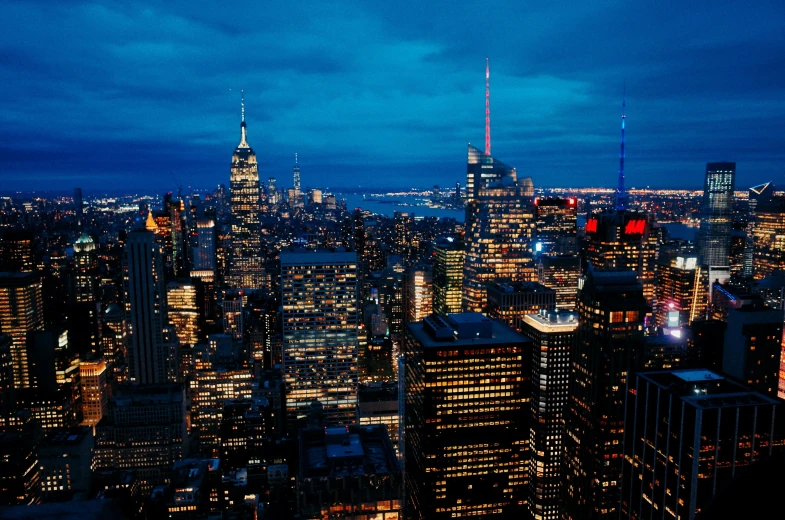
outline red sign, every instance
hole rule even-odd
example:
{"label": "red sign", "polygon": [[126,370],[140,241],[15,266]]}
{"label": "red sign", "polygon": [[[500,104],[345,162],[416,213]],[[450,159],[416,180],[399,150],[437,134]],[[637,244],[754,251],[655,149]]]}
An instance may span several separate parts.
{"label": "red sign", "polygon": [[587,221],[586,228],[586,232],[597,232],[597,223],[598,225],[597,219],[590,219]]}
{"label": "red sign", "polygon": [[628,221],[625,228],[625,234],[643,234],[645,230],[646,220],[644,219],[634,219]]}

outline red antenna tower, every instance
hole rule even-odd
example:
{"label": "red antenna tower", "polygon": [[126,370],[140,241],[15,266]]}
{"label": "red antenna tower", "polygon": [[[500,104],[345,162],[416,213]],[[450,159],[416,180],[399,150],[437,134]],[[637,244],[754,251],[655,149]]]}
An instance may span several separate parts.
{"label": "red antenna tower", "polygon": [[486,73],[485,110],[485,155],[491,155],[491,147],[490,124],[490,101],[489,78],[489,59],[486,57]]}

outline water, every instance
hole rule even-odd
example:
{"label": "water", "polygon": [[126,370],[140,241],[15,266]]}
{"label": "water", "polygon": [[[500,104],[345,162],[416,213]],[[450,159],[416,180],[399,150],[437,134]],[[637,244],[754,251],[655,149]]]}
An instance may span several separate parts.
{"label": "water", "polygon": [[407,196],[383,197],[372,197],[359,194],[352,194],[336,193],[336,198],[340,200],[342,198],[346,199],[347,209],[352,210],[358,207],[375,213],[393,217],[393,212],[407,212],[416,216],[444,218],[452,218],[461,223],[464,219],[464,210],[445,209],[427,207],[427,197]]}

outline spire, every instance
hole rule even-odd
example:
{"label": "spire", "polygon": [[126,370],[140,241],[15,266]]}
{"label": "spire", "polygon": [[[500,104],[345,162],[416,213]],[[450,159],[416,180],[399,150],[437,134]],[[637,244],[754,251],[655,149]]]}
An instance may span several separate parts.
{"label": "spire", "polygon": [[490,108],[489,71],[489,58],[486,57],[486,71],[485,112],[485,155],[491,155],[491,147],[490,124]]}
{"label": "spire", "polygon": [[621,133],[620,152],[618,178],[618,183],[616,191],[615,210],[621,211],[626,209],[627,201],[627,195],[625,185],[624,163],[625,159],[625,130],[626,108],[626,82],[625,80],[623,97],[621,123]]}
{"label": "spire", "polygon": [[247,142],[247,134],[245,118],[244,92],[244,90],[241,90],[241,135],[240,142],[237,148],[250,148]]}
{"label": "spire", "polygon": [[145,224],[145,230],[155,232],[159,229],[154,219],[152,210],[151,209],[148,213]]}
{"label": "spire", "polygon": [[295,163],[293,169],[293,181],[295,190],[299,192],[301,186],[300,177],[300,170],[298,162],[298,154],[296,151],[295,156]]}

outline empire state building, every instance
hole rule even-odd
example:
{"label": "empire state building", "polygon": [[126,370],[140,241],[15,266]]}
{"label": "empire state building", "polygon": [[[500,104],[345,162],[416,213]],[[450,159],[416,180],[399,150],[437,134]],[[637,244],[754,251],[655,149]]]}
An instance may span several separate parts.
{"label": "empire state building", "polygon": [[261,252],[261,235],[260,214],[261,208],[258,166],[256,155],[248,143],[243,101],[242,108],[241,133],[240,142],[233,153],[230,174],[230,197],[232,224],[230,266],[228,277],[229,284],[236,287],[256,289],[262,286],[264,278],[264,270]]}

